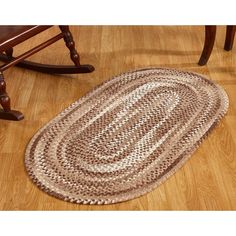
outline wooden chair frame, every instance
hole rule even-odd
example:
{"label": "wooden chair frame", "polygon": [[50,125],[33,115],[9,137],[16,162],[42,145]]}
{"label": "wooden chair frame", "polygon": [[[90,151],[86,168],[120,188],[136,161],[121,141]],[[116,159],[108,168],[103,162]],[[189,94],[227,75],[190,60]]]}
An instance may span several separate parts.
{"label": "wooden chair frame", "polygon": [[[206,65],[210,57],[212,50],[214,46],[216,34],[216,25],[211,25],[213,26],[205,26],[205,38],[204,47],[200,58],[198,64],[201,66]],[[236,26],[227,26],[226,31],[226,35],[224,47],[225,50],[228,51],[232,50],[236,28]]]}
{"label": "wooden chair frame", "polygon": [[[64,25],[59,27],[61,32],[52,38],[33,48],[19,56],[13,58],[13,47],[22,42],[51,27],[53,26],[36,26],[18,36],[19,37],[12,38],[0,45],[0,60],[6,62],[4,65],[0,66],[0,103],[3,109],[0,109],[0,119],[15,120],[20,120],[24,118],[23,114],[21,112],[11,109],[10,98],[6,91],[6,84],[3,73],[5,70],[14,65],[36,71],[47,73],[65,74],[84,73],[88,73],[94,71],[94,67],[91,65],[81,65],[79,55],[75,48],[75,44],[71,33],[68,26]],[[43,64],[27,61],[25,59],[59,40],[63,38],[66,45],[70,52],[70,57],[74,64],[73,66],[67,65],[51,65]]]}

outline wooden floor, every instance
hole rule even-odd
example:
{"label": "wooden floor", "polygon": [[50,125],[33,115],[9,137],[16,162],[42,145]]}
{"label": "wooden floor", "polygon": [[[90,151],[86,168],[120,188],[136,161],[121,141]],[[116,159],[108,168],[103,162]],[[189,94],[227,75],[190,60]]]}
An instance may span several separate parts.
{"label": "wooden floor", "polygon": [[[33,72],[17,68],[11,68],[5,72],[8,93],[11,97],[13,108],[20,110],[25,114],[25,120],[18,122],[12,122],[0,120],[0,210],[7,210],[236,210],[236,45],[232,52],[225,52],[223,49],[225,30],[224,26],[218,28],[216,44],[211,57],[207,66],[201,67],[197,65],[203,43],[204,27],[166,27],[156,26],[144,27],[86,26],[78,27],[70,27],[83,63],[92,63],[97,70],[91,74],[69,75],[51,75]],[[30,180],[24,168],[24,153],[27,143],[37,130],[70,104],[78,99],[95,86],[114,75],[130,70],[143,67],[171,67],[204,74],[224,87],[230,99],[230,107],[227,115],[185,165],[172,177],[154,191],[139,198],[118,204],[102,206],[92,206],[80,205],[64,202],[48,195],[37,188]],[[71,63],[63,41],[59,42],[33,56],[32,60],[40,62],[60,64]],[[15,49],[15,53],[18,54],[57,33],[58,28],[54,28],[42,33],[36,38],[23,43]]]}

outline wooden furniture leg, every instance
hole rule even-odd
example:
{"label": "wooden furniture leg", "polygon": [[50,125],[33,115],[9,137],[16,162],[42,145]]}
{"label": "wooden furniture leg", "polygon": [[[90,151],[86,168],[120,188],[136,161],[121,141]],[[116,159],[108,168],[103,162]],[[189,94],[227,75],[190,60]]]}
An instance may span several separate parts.
{"label": "wooden furniture leg", "polygon": [[75,48],[75,43],[73,39],[73,37],[69,29],[69,26],[67,25],[63,26],[59,26],[64,36],[64,38],[63,36],[66,45],[70,52],[70,56],[72,61],[73,61],[76,66],[80,66],[80,58],[78,53]]}
{"label": "wooden furniture leg", "polygon": [[6,83],[4,79],[3,73],[1,71],[0,73],[0,103],[3,109],[0,109],[0,119],[13,120],[17,120],[15,121],[21,120],[24,118],[23,114],[18,111],[12,110],[11,111],[10,102],[10,98],[7,93],[6,90]]}
{"label": "wooden furniture leg", "polygon": [[236,26],[227,26],[226,33],[225,43],[224,46],[224,50],[229,51],[232,49],[234,41],[235,32],[236,30]]}
{"label": "wooden furniture leg", "polygon": [[215,25],[213,26],[205,26],[205,38],[204,47],[200,58],[198,64],[201,66],[205,65],[207,62],[210,56],[214,45],[216,33],[216,27]]}

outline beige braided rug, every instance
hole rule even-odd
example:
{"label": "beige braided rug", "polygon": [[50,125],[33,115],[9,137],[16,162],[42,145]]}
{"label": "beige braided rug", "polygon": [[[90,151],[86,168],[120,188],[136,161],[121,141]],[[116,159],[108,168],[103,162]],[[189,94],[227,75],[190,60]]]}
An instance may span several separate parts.
{"label": "beige braided rug", "polygon": [[151,191],[182,166],[210,131],[223,116],[226,112],[228,107],[228,98],[223,89],[211,81],[198,74],[170,69],[153,68],[125,73],[115,77],[96,88],[70,106],[37,132],[28,145],[26,152],[25,164],[30,177],[41,189],[49,194],[66,201],[87,204],[108,204],[123,201],[137,197]]}

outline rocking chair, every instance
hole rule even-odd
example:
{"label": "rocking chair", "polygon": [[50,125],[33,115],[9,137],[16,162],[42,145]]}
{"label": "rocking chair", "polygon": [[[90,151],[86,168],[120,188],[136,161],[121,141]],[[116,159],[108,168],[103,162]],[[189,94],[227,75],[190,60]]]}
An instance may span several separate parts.
{"label": "rocking chair", "polygon": [[[75,44],[71,33],[68,26],[59,26],[61,32],[57,35],[17,57],[13,57],[13,47],[26,40],[53,26],[37,26],[0,26],[0,60],[6,62],[5,64],[0,66],[0,103],[3,109],[0,109],[0,119],[13,120],[22,120],[24,117],[22,113],[18,111],[11,109],[10,98],[6,91],[6,83],[4,79],[3,72],[10,67],[14,65],[24,68],[32,70],[46,73],[65,74],[84,73],[88,73],[94,71],[94,67],[91,65],[81,65],[79,55],[75,48]],[[43,64],[32,62],[25,60],[28,57],[50,45],[63,38],[66,45],[70,52],[70,57],[74,64],[73,66],[67,65],[51,65]]]}

